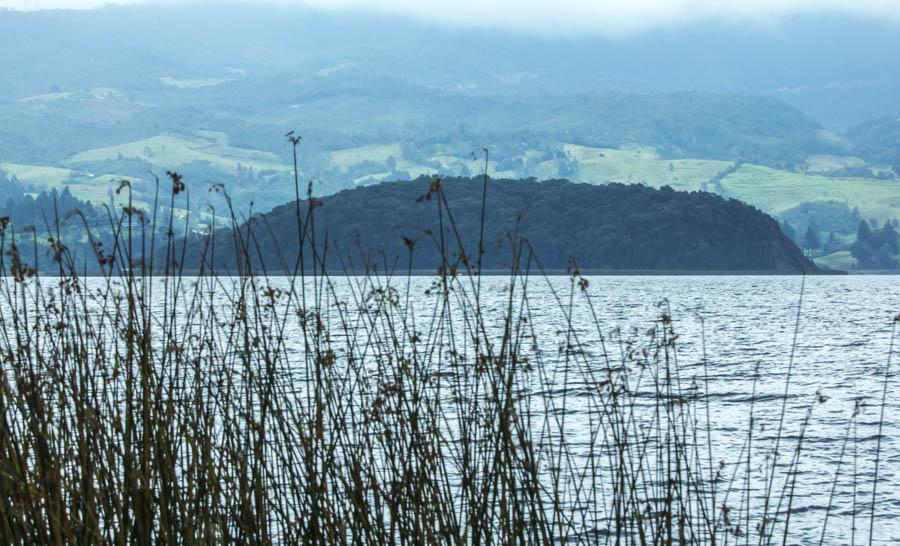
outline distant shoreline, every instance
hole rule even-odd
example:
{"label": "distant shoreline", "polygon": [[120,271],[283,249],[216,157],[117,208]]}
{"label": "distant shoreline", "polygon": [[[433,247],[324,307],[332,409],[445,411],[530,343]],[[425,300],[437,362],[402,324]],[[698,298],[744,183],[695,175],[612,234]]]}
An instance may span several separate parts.
{"label": "distant shoreline", "polygon": [[[746,270],[734,271],[678,270],[643,270],[599,269],[582,268],[579,273],[584,276],[599,276],[614,277],[635,276],[656,277],[679,276],[689,277],[718,276],[724,277],[731,276],[803,276],[802,272],[766,271],[750,271]],[[887,276],[900,275],[900,271],[820,271],[806,273],[811,276],[858,276],[869,275]],[[415,269],[411,271],[403,270],[392,271],[392,277],[404,277],[408,274],[414,277],[437,277],[436,270]],[[533,269],[529,271],[529,276],[567,276],[571,273],[564,269],[551,269],[540,271]],[[484,269],[481,276],[496,277],[509,276],[511,271],[500,269]],[[341,277],[364,276],[364,272],[348,274],[342,271],[331,271],[327,273],[331,277]],[[192,277],[199,276],[199,271],[186,269],[179,274],[167,275],[170,277]],[[230,271],[216,271],[213,276],[226,277],[235,277],[238,273]],[[101,278],[105,276],[94,273],[81,274],[80,278]],[[276,274],[270,272],[267,276],[271,278],[283,278],[288,276],[280,273]],[[383,270],[368,273],[377,276],[384,275]],[[54,275],[41,275],[41,278],[59,278]],[[466,276],[464,271],[458,271],[457,276]],[[155,277],[164,278],[166,275],[156,273]],[[307,271],[308,278],[314,276]],[[203,276],[210,276],[209,271]],[[253,270],[258,275],[260,271]],[[119,278],[118,274],[113,276]]]}

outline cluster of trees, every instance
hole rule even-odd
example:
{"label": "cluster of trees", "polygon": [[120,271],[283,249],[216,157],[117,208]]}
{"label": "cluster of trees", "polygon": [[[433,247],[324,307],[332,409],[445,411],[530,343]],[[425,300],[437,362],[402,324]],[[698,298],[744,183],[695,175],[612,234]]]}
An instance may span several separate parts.
{"label": "cluster of trees", "polygon": [[856,269],[889,270],[900,269],[900,238],[897,220],[890,220],[881,225],[874,219],[863,219],[858,209],[849,209],[845,203],[834,201],[804,203],[780,214],[782,231],[810,256],[821,257],[840,251],[849,251],[856,260]]}
{"label": "cluster of trees", "polygon": [[[816,268],[780,230],[776,221],[751,206],[704,192],[677,192],[669,188],[658,190],[639,185],[612,184],[601,186],[555,181],[490,180],[487,189],[487,212],[484,230],[486,249],[483,264],[486,268],[507,269],[511,259],[510,236],[517,233],[526,237],[544,268],[565,270],[571,257],[577,257],[582,267],[599,269],[816,272]],[[327,234],[329,267],[341,269],[352,255],[358,268],[366,256],[382,264],[405,267],[410,259],[415,269],[433,270],[441,265],[439,196],[432,191],[432,179],[421,178],[411,182],[388,183],[344,191],[324,199],[321,206],[314,209],[316,233]],[[453,217],[452,224],[444,211],[443,225],[449,263],[461,264],[464,253],[471,261],[477,253],[481,214],[482,183],[476,178],[443,179],[441,188]],[[252,256],[272,268],[294,261],[298,253],[295,205],[291,202],[250,220],[254,232]],[[236,255],[228,233],[217,234],[216,261],[220,267],[235,267]],[[410,256],[408,244],[413,244],[416,250]],[[198,257],[200,252],[188,252],[189,257]]]}
{"label": "cluster of trees", "polygon": [[826,255],[841,250],[847,250],[861,218],[858,208],[851,210],[844,201],[822,201],[806,202],[780,213],[782,231],[802,248],[814,256]]}
{"label": "cluster of trees", "polygon": [[824,255],[841,250],[845,248],[845,244],[835,231],[828,232],[827,237],[821,232],[814,222],[810,222],[806,230],[801,237],[797,237],[796,233],[791,229],[788,235],[802,248],[815,255]]}
{"label": "cluster of trees", "polygon": [[[24,193],[21,185],[12,177],[0,171],[0,215],[6,235],[6,244],[11,243],[13,236],[17,243],[29,250],[25,262],[42,269],[46,267],[54,253],[50,237],[58,237],[77,258],[79,263],[83,263],[94,271],[94,261],[90,259],[94,251],[87,236],[85,222],[95,241],[109,242],[111,231],[107,216],[102,214],[89,202],[82,201],[73,196],[69,189],[45,191],[36,194]],[[71,214],[76,210],[80,212],[80,216]],[[36,249],[36,254],[31,253],[32,248]]]}
{"label": "cluster of trees", "polygon": [[71,211],[78,210],[88,218],[96,218],[96,209],[90,202],[80,200],[73,196],[67,186],[60,192],[54,190],[41,192],[36,195],[26,194],[20,194],[16,197],[8,197],[5,202],[0,208],[0,216],[8,216],[13,224],[23,225],[28,224],[42,224],[45,218],[49,223],[54,223],[57,217],[61,220]]}
{"label": "cluster of trees", "polygon": [[[67,187],[60,192],[54,190],[41,192],[37,194],[20,193],[6,196],[5,201],[0,201],[0,217],[6,217],[18,234],[24,235],[30,232],[30,228],[34,228],[39,234],[45,233],[48,226],[54,231],[58,228],[65,242],[76,246],[84,242],[85,236],[84,225],[80,219],[70,216],[72,211],[80,211],[91,227],[97,230],[95,235],[100,236],[107,226],[98,224],[99,215],[95,207],[89,202],[80,200],[73,196]],[[38,240],[43,241],[43,235]]]}
{"label": "cluster of trees", "polygon": [[851,252],[858,262],[859,268],[891,270],[900,269],[897,258],[898,253],[900,253],[900,240],[894,222],[886,222],[882,228],[874,230],[868,221],[861,221],[858,228],[856,241],[851,245]]}
{"label": "cluster of trees", "polygon": [[0,203],[5,203],[10,199],[17,199],[21,197],[25,191],[23,186],[14,175],[10,175],[1,168],[0,169]]}

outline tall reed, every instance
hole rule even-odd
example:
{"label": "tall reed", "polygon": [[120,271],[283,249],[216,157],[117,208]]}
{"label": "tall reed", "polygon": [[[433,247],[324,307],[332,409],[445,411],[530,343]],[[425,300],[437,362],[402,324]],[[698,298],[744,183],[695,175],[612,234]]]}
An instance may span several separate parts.
{"label": "tall reed", "polygon": [[[799,424],[790,465],[778,465],[778,450],[793,438],[782,433],[793,425],[781,419],[773,456],[764,461],[764,495],[752,495],[755,381],[745,443],[740,454],[716,453],[709,406],[709,374],[705,359],[700,383],[683,378],[674,323],[668,305],[642,338],[608,335],[589,285],[573,260],[564,288],[547,277],[526,238],[513,225],[504,245],[512,263],[501,294],[483,295],[480,273],[484,239],[476,250],[464,248],[438,178],[422,201],[434,203],[438,233],[408,243],[407,267],[363,251],[348,252],[315,231],[318,201],[295,180],[298,259],[273,272],[260,267],[258,233],[229,206],[230,230],[201,237],[198,276],[185,275],[184,265],[190,241],[176,237],[173,214],[160,220],[157,202],[189,210],[187,189],[179,174],[169,173],[170,190],[146,212],[134,207],[128,182],[118,188],[127,204],[109,213],[110,240],[104,244],[85,222],[100,276],[88,278],[79,273],[79,260],[60,239],[60,217],[44,223],[45,243],[4,223],[0,239],[0,352],[0,540],[22,544],[558,544],[722,544],[790,542],[792,504],[808,418]],[[426,292],[413,295],[412,254],[422,244],[438,244],[443,261]],[[560,347],[541,338],[536,327],[544,312],[532,296],[536,285],[550,296],[560,318]],[[237,272],[222,273],[213,259],[217,239],[225,235],[239,252]],[[346,267],[336,272],[325,268],[327,253],[337,253]],[[50,277],[37,267],[43,248],[50,248]],[[821,529],[837,516],[830,505]],[[301,139],[290,133],[294,154]]]}

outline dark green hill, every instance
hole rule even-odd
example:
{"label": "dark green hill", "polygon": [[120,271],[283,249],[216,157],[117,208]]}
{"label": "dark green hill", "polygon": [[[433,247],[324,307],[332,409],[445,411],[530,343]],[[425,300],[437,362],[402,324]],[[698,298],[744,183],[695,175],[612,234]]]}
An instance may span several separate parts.
{"label": "dark green hill", "polygon": [[[487,186],[484,269],[507,269],[512,261],[508,234],[517,230],[529,241],[545,269],[564,269],[575,256],[583,269],[695,271],[817,272],[816,268],[781,231],[775,220],[749,205],[702,192],[689,193],[631,185],[613,184],[597,186],[557,180],[548,182],[491,180]],[[480,222],[482,187],[480,179],[444,179],[440,186],[452,215],[439,213],[441,198],[431,190],[432,181],[423,177],[414,181],[390,183],[349,190],[327,197],[313,211],[317,248],[333,273],[351,261],[356,272],[367,262],[376,263],[380,269],[409,266],[408,241],[416,241],[411,268],[432,271],[441,265],[441,225],[449,264],[460,264],[460,247],[453,231],[458,232],[471,263],[475,262]],[[249,252],[257,266],[261,263],[273,274],[284,272],[284,264],[294,265],[298,251],[298,233],[295,203],[285,204],[241,227],[240,237],[252,241]],[[220,229],[215,238],[216,268],[237,268],[234,233]],[[202,245],[200,238],[191,241],[187,268],[197,268]],[[302,202],[302,214],[306,216],[309,202]]]}

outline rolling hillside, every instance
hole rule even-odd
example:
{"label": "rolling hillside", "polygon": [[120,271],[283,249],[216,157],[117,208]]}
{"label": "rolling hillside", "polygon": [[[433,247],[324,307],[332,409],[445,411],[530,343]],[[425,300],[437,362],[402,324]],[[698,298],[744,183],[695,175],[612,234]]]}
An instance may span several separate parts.
{"label": "rolling hillside", "polygon": [[[751,163],[705,159],[666,159],[651,147],[601,148],[559,142],[544,150],[526,149],[510,157],[498,157],[500,151],[492,147],[488,171],[494,177],[533,177],[539,180],[562,178],[595,184],[613,182],[645,184],[657,188],[666,186],[685,191],[707,191],[739,199],[776,216],[805,203],[839,201],[858,211],[862,217],[882,223],[900,217],[900,180],[827,175],[816,171],[855,165],[861,160],[844,156],[811,156],[808,172],[794,172]],[[283,202],[293,196],[292,165],[275,154],[230,146],[224,136],[214,133],[189,136],[164,135],[115,146],[86,150],[60,163],[65,167],[0,163],[0,168],[36,191],[67,186],[76,197],[102,204],[123,175],[146,184],[151,171],[162,174],[171,168],[187,174],[187,180],[201,198],[208,186],[221,180],[249,180],[252,185],[234,188],[239,201],[257,193],[268,198],[258,204]],[[350,187],[428,175],[473,176],[482,172],[484,162],[451,150],[427,156],[418,149],[411,158],[403,154],[410,147],[395,143],[342,149],[322,153],[319,168],[333,173]],[[116,162],[127,167],[115,174],[100,174],[105,166],[116,172]],[[315,189],[319,195],[330,193],[320,180]],[[301,160],[301,177],[306,178],[309,170]]]}

